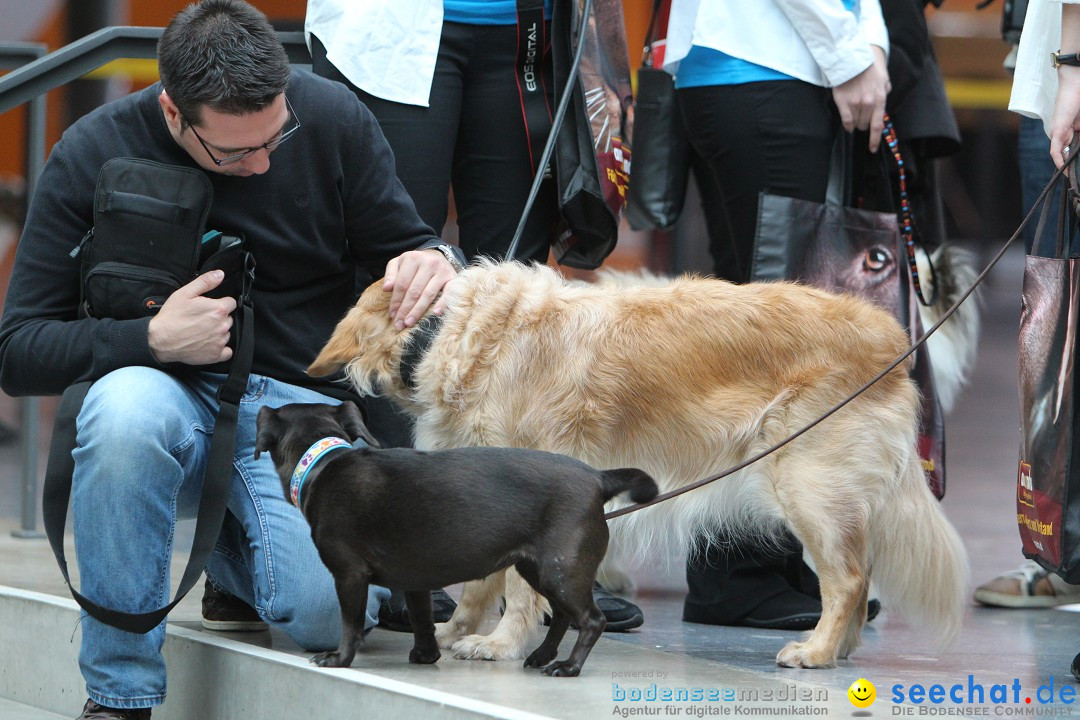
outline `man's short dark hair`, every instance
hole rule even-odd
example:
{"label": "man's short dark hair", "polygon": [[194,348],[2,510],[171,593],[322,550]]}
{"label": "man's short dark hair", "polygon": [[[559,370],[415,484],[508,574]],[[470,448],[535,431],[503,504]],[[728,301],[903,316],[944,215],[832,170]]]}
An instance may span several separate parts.
{"label": "man's short dark hair", "polygon": [[290,74],[288,58],[278,36],[264,14],[243,0],[204,0],[190,5],[176,15],[166,28],[158,44],[159,72],[165,89],[180,111],[184,121],[196,124],[201,122],[201,108],[205,106],[222,113],[240,115],[261,111],[286,90]]}

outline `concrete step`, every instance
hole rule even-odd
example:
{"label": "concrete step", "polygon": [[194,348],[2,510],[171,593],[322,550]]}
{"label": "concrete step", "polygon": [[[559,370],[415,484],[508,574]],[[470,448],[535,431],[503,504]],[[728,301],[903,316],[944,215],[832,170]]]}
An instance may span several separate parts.
{"label": "concrete step", "polygon": [[62,715],[42,710],[26,705],[0,698],[0,720],[69,720],[75,715]]}
{"label": "concrete step", "polygon": [[[512,720],[607,718],[626,704],[613,702],[613,680],[649,685],[647,678],[674,677],[682,687],[714,688],[720,680],[728,687],[752,687],[778,694],[798,685],[822,695],[821,687],[713,661],[662,652],[603,637],[596,645],[580,678],[549,678],[523,668],[520,661],[490,662],[457,660],[446,655],[435,665],[419,666],[407,663],[412,635],[377,629],[371,633],[351,668],[328,670],[311,666],[306,653],[277,631],[257,633],[214,633],[203,630],[197,621],[169,622],[164,652],[169,672],[167,702],[152,713],[155,720],[216,720],[225,719],[294,720],[299,717],[362,718],[507,718]],[[0,586],[0,648],[19,661],[0,664],[0,698],[66,717],[75,717],[87,697],[77,664],[79,610],[69,599]],[[843,693],[829,692],[821,704],[835,712],[851,713]],[[565,657],[577,635],[571,631],[563,641],[561,657]]]}

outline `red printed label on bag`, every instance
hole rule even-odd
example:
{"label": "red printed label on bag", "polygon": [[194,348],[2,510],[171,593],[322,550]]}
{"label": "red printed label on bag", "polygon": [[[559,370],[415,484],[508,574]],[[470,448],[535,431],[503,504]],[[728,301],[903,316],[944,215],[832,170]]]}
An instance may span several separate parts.
{"label": "red printed label on bag", "polygon": [[611,208],[621,208],[625,203],[626,194],[629,181],[630,155],[629,148],[624,147],[620,138],[616,136],[608,136],[608,150],[598,155],[598,163],[605,182],[604,187],[605,199]]}
{"label": "red printed label on bag", "polygon": [[1024,551],[1030,554],[1039,556],[1058,566],[1061,562],[1060,529],[1062,514],[1061,504],[1033,487],[1030,463],[1020,462],[1018,471],[1017,490],[1017,518]]}
{"label": "red printed label on bag", "polygon": [[918,449],[923,470],[926,475],[928,484],[936,498],[941,499],[944,494],[944,479],[942,471],[942,448],[937,439],[924,433],[920,433],[918,437]]}

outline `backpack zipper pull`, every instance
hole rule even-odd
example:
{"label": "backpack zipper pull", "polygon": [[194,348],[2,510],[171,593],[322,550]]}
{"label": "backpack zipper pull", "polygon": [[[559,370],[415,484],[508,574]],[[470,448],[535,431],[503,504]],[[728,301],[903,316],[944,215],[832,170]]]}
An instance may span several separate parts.
{"label": "backpack zipper pull", "polygon": [[94,237],[95,231],[93,227],[91,227],[72,251],[70,251],[69,256],[73,259],[77,258],[85,247],[90,241]]}

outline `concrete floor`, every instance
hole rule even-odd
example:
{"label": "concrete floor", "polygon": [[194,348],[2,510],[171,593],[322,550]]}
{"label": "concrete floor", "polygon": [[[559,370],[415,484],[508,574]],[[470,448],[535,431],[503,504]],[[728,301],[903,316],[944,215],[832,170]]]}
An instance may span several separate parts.
{"label": "concrete floor", "polygon": [[[634,575],[639,587],[635,600],[644,610],[647,623],[636,632],[608,635],[597,645],[581,678],[568,684],[526,675],[516,663],[468,663],[445,658],[438,663],[440,682],[431,681],[433,673],[402,663],[408,636],[378,630],[369,637],[369,650],[353,666],[365,673],[490,701],[527,716],[582,718],[617,715],[630,708],[659,714],[702,717],[732,710],[731,702],[635,703],[614,701],[612,685],[631,672],[654,674],[623,681],[626,685],[683,687],[772,689],[774,702],[748,703],[766,714],[851,714],[859,716],[916,715],[932,710],[994,715],[1072,713],[1067,688],[1076,689],[1068,668],[1080,645],[1080,613],[1064,609],[1024,611],[969,607],[958,642],[942,650],[934,649],[933,639],[886,610],[865,631],[863,647],[835,670],[815,671],[776,668],[773,659],[781,646],[795,637],[793,633],[695,625],[681,622],[681,604],[685,588],[680,559],[659,557]],[[976,584],[1021,563],[1014,508],[1018,434],[1015,350],[1023,256],[1012,252],[991,275],[981,298],[984,327],[974,378],[947,422],[947,494],[942,505],[966,543]],[[10,532],[18,526],[19,486],[17,447],[0,446],[0,584],[62,595],[66,594],[45,540],[14,539]],[[956,685],[981,684],[989,695],[993,685],[1012,686],[1017,680],[1022,688],[1018,703],[897,707],[890,699],[893,685]],[[857,710],[845,699],[848,686],[861,677],[876,684],[879,699],[869,710]],[[229,639],[302,657],[304,653],[274,632],[250,636],[234,635]],[[170,618],[177,627],[197,633],[198,597],[186,600]],[[825,691],[829,700],[792,703],[775,702],[790,687],[793,693]],[[58,716],[22,714],[0,702],[0,720]],[[1051,688],[1056,702],[1040,704]],[[70,702],[75,716],[82,700]],[[163,710],[177,701],[171,695]]]}

